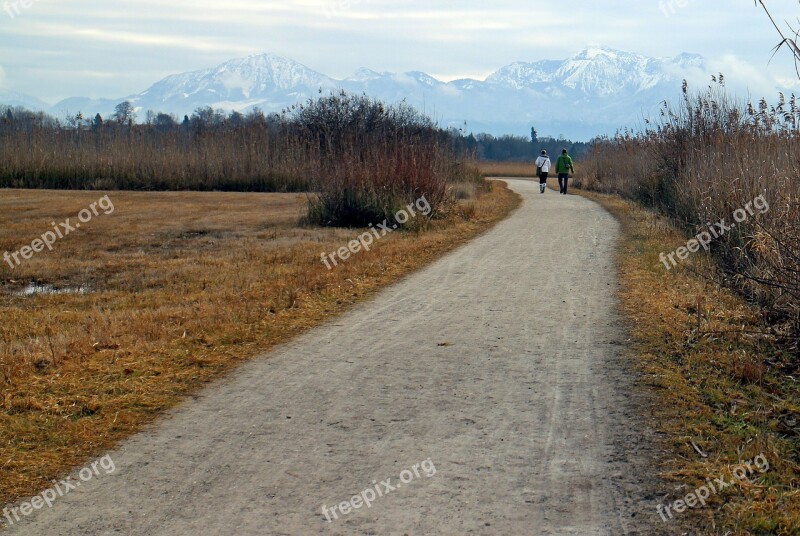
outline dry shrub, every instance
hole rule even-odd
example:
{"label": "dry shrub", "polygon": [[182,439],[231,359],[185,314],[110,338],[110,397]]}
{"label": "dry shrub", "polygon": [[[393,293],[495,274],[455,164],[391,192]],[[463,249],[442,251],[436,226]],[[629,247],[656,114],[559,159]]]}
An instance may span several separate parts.
{"label": "dry shrub", "polygon": [[448,182],[458,179],[458,162],[451,148],[452,144],[435,126],[431,120],[405,105],[389,106],[364,96],[350,96],[343,92],[296,107],[292,112],[289,123],[295,137],[311,148],[318,159],[313,184],[317,195],[310,198],[308,217],[312,223],[329,226],[361,227],[387,219],[391,220],[400,209],[424,196],[435,210],[429,217],[436,217],[436,211],[443,211],[453,200],[448,194]]}
{"label": "dry shrub", "polygon": [[742,351],[733,357],[729,366],[729,371],[732,377],[736,380],[746,384],[760,384],[763,380],[766,368],[763,362],[759,361],[757,357],[750,355],[746,352]]}

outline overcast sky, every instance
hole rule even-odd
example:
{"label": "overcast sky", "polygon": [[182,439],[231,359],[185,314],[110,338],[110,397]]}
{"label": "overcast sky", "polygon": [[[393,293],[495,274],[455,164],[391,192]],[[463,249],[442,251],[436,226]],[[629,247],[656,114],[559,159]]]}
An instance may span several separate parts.
{"label": "overcast sky", "polygon": [[[753,0],[495,0],[426,1],[422,0],[77,0],[0,0],[0,87],[30,94],[52,103],[67,96],[120,97],[138,93],[168,74],[214,66],[226,60],[260,52],[273,52],[298,61],[329,76],[344,78],[361,66],[380,71],[420,70],[446,80],[464,77],[482,78],[511,62],[566,58],[593,43],[654,56],[673,56],[685,51],[702,54],[733,77],[749,78],[758,89],[777,82],[797,84],[786,52],[767,66],[777,36],[763,13],[755,8]],[[800,10],[797,0],[767,0],[779,20],[797,20]]]}

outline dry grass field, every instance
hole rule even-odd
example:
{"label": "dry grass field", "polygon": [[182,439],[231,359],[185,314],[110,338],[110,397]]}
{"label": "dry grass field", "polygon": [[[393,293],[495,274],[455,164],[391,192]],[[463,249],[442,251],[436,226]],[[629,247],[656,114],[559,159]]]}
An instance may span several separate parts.
{"label": "dry grass field", "polygon": [[661,216],[614,196],[587,193],[618,217],[626,233],[618,257],[621,286],[621,306],[629,319],[634,348],[645,380],[654,393],[653,415],[659,432],[663,434],[667,456],[663,461],[663,476],[674,483],[674,493],[662,499],[665,506],[720,476],[730,481],[732,468],[763,453],[769,464],[768,472],[712,496],[706,508],[690,509],[684,516],[694,516],[698,535],[800,534],[800,452],[797,447],[800,434],[800,386],[797,381],[797,365],[792,355],[780,348],[756,307],[713,281],[715,261],[706,255],[696,254],[679,267],[668,272],[659,261],[659,252],[670,251],[686,242],[686,238]]}
{"label": "dry grass field", "polygon": [[536,168],[534,162],[490,162],[483,161],[474,163],[484,177],[534,177],[536,173]]}
{"label": "dry grass field", "polygon": [[[115,212],[98,216],[55,244],[53,252],[40,252],[13,269],[3,262],[0,272],[0,504],[48,487],[50,480],[104,451],[220,374],[323,321],[492,226],[520,202],[504,185],[493,183],[490,191],[455,207],[447,220],[431,222],[418,232],[393,233],[329,272],[321,262],[320,253],[336,251],[362,232],[355,230],[308,227],[297,224],[307,207],[304,194],[172,193],[108,192]],[[51,228],[50,222],[63,222],[106,194],[98,192],[7,190],[0,192],[0,253],[16,251]],[[25,296],[22,292],[32,281],[60,291]]]}

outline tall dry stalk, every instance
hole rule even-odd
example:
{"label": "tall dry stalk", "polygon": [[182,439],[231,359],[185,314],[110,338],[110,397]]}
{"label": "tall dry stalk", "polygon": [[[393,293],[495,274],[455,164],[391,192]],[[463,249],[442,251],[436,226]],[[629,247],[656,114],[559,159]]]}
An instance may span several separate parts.
{"label": "tall dry stalk", "polygon": [[781,94],[776,105],[770,105],[763,99],[757,103],[739,104],[730,99],[725,91],[724,78],[720,75],[706,91],[692,95],[684,84],[684,100],[678,108],[665,104],[658,121],[649,123],[643,132],[598,141],[583,164],[586,188],[619,194],[664,212],[685,228],[688,236],[707,230],[709,225],[724,219],[731,224],[734,213],[762,195],[770,207],[766,214],[757,213],[712,242],[711,247],[726,280],[769,309],[775,321],[787,326],[786,336],[797,349],[800,332],[800,146],[800,107],[794,95],[788,98]]}
{"label": "tall dry stalk", "polygon": [[777,23],[763,0],[754,0],[756,7],[761,6],[767,15],[770,21],[782,40],[774,47],[774,54],[783,48],[788,48],[794,58],[796,75],[800,78],[800,44],[797,43],[800,38],[800,30],[788,25],[788,31],[792,33],[792,37],[787,36],[782,28]]}

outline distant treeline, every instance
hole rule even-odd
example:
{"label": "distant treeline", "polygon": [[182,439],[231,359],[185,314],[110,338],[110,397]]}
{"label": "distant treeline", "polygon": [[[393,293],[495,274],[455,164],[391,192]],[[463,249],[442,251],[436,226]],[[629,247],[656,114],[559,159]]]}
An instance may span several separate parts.
{"label": "distant treeline", "polygon": [[[235,111],[229,113],[209,107],[202,107],[182,118],[149,110],[143,117],[137,118],[132,104],[126,101],[119,104],[110,117],[77,115],[58,119],[41,112],[31,112],[21,108],[0,107],[0,139],[6,141],[12,136],[22,134],[28,147],[47,130],[58,133],[58,141],[48,153],[53,159],[43,160],[49,151],[39,154],[35,163],[20,157],[0,168],[0,187],[24,184],[29,187],[68,188],[101,187],[110,180],[119,188],[259,190],[266,191],[307,189],[307,180],[289,180],[273,160],[268,164],[269,172],[264,172],[264,162],[250,154],[242,154],[242,145],[265,152],[269,145],[265,136],[269,133],[274,141],[292,110],[267,115],[257,108],[246,114]],[[438,129],[429,121],[428,128],[436,130],[439,143],[448,140],[457,155],[483,161],[532,161],[544,150],[556,155],[566,148],[574,158],[579,159],[588,153],[592,143],[578,142],[562,138],[542,137],[532,128],[530,137],[507,135],[496,137],[488,133],[466,134],[455,128],[447,130]],[[82,164],[69,173],[62,164],[60,173],[54,173],[59,148],[66,143],[72,152],[85,143],[94,148],[95,155],[105,153],[108,166],[90,159],[88,154],[75,155]],[[128,159],[142,156],[142,147],[135,153],[125,151],[133,148],[131,135],[158,147],[158,151],[146,150],[146,158],[156,157],[145,170],[139,169]],[[180,173],[157,165],[166,156],[185,160]],[[229,153],[230,158],[219,158],[218,149],[229,149],[230,143],[237,144],[237,149]],[[178,140],[182,155],[169,154]],[[247,164],[243,170],[242,161],[229,161],[243,155]],[[160,177],[153,176],[155,169],[166,172]],[[47,183],[36,187],[36,181]],[[249,138],[241,144],[244,135]]]}
{"label": "distant treeline", "polygon": [[354,96],[341,92],[291,107],[279,114],[265,114],[257,109],[245,114],[203,107],[180,119],[168,114],[149,111],[138,122],[131,102],[121,102],[110,117],[76,115],[61,121],[44,113],[10,108],[0,109],[0,188],[94,189],[111,190],[166,190],[290,192],[320,192],[320,201],[310,208],[312,221],[348,225],[374,221],[380,214],[388,214],[401,201],[425,194],[433,202],[447,200],[448,184],[479,176],[465,163],[477,160],[532,160],[544,149],[555,155],[564,147],[577,159],[586,152],[588,144],[561,139],[539,138],[533,128],[531,138],[466,134],[455,129],[441,130],[433,121],[406,104],[390,106],[364,96]]}
{"label": "distant treeline", "polygon": [[478,160],[487,161],[531,161],[538,157],[542,150],[546,150],[550,155],[560,154],[563,149],[567,149],[574,159],[579,159],[587,154],[592,143],[580,142],[575,142],[563,138],[539,137],[533,128],[531,138],[508,135],[497,137],[485,133],[464,135],[455,129],[450,130],[458,151],[474,155]]}

